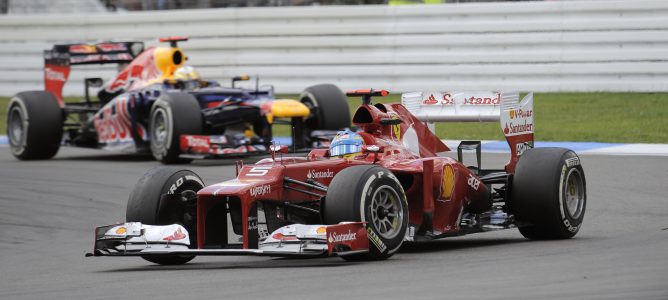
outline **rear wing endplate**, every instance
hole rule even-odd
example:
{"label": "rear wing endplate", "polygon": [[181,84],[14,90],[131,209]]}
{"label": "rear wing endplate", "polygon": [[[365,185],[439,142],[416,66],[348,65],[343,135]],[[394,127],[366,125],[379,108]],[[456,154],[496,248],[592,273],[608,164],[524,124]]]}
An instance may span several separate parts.
{"label": "rear wing endplate", "polygon": [[435,122],[499,122],[503,133],[511,149],[511,160],[506,167],[506,171],[513,172],[516,163],[522,153],[533,146],[534,121],[533,106],[533,94],[529,93],[519,102],[519,92],[480,91],[466,92],[453,91],[449,92],[411,92],[402,94],[402,104],[415,116],[421,121],[425,122],[433,132]]}

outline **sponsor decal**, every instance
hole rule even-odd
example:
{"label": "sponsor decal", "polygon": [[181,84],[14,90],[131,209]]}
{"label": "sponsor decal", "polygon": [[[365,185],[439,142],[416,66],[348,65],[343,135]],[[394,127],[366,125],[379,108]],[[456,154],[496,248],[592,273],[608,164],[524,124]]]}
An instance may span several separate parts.
{"label": "sponsor decal", "polygon": [[[398,140],[402,139],[401,138],[401,124],[393,124],[395,125],[391,125],[392,129],[392,135]],[[399,116],[395,113],[390,113],[390,118],[394,120],[395,119],[399,119]]]}
{"label": "sponsor decal", "polygon": [[[101,143],[124,142],[134,142],[132,135],[131,123],[131,119],[128,102],[129,102],[128,97],[121,96],[103,107],[104,108],[95,115],[94,126],[98,134],[98,140]],[[143,140],[147,140],[147,134],[143,124],[137,123],[137,133]]]}
{"label": "sponsor decal", "polygon": [[271,237],[274,239],[282,241],[292,241],[297,240],[297,237],[295,236],[290,236],[292,235],[287,236],[279,232],[280,233],[276,233]]}
{"label": "sponsor decal", "polygon": [[474,174],[469,174],[469,177],[467,181],[468,185],[474,189],[474,190],[478,190],[480,184],[480,180],[473,175]]}
{"label": "sponsor decal", "polygon": [[518,118],[528,118],[532,117],[533,111],[531,110],[513,109],[514,110],[510,110],[509,113],[511,119]]}
{"label": "sponsor decal", "polygon": [[439,103],[439,102],[434,95],[435,94],[430,94],[430,96],[426,99],[424,99],[422,103],[426,105],[434,105]]}
{"label": "sponsor decal", "polygon": [[533,124],[529,123],[525,120],[523,124],[517,124],[512,122],[506,123],[503,131],[505,135],[516,135],[525,133],[529,133],[533,132]]}
{"label": "sponsor decal", "polygon": [[107,89],[108,92],[115,92],[119,90],[129,88],[132,83],[136,81],[140,81],[143,79],[147,79],[155,74],[149,74],[151,70],[146,69],[141,65],[136,65],[133,63],[127,68],[123,70],[109,86]]}
{"label": "sponsor decal", "polygon": [[181,177],[177,179],[176,182],[171,185],[169,191],[166,193],[169,194],[174,194],[177,188],[183,184],[185,180],[184,177]]}
{"label": "sponsor decal", "polygon": [[369,240],[372,242],[381,253],[385,252],[387,249],[387,247],[373,230],[369,227],[367,227],[367,231]]}
{"label": "sponsor decal", "polygon": [[258,221],[257,217],[253,216],[249,216],[248,219],[247,224],[248,222],[248,230],[257,230],[258,228]]}
{"label": "sponsor decal", "polygon": [[496,97],[479,97],[473,96],[466,98],[464,98],[464,105],[499,105],[500,103],[500,93],[496,93]]}
{"label": "sponsor decal", "polygon": [[450,93],[443,93],[445,94],[437,93],[430,93],[428,97],[423,99],[422,101],[422,105],[451,105],[455,104],[455,100],[454,99]]}
{"label": "sponsor decal", "polygon": [[532,148],[533,148],[533,141],[528,141],[530,142],[525,142],[516,144],[515,148],[516,155],[519,156],[521,155],[528,150]]}
{"label": "sponsor decal", "polygon": [[257,177],[261,177],[266,175],[272,167],[270,166],[257,166],[252,168],[244,175],[248,176]]}
{"label": "sponsor decal", "polygon": [[94,61],[100,61],[101,59],[101,55],[97,54],[92,54],[90,55],[78,56],[74,56],[70,57],[70,62],[75,64],[78,63],[82,63]]}
{"label": "sponsor decal", "polygon": [[182,232],[181,228],[178,228],[173,234],[163,238],[163,240],[170,241],[177,240],[181,240],[185,238],[186,238],[186,234]]}
{"label": "sponsor decal", "polygon": [[309,170],[307,174],[307,178],[312,179],[328,178],[332,178],[334,175],[334,173],[328,169],[324,171],[319,171],[311,169],[312,170]]}
{"label": "sponsor decal", "polygon": [[69,52],[72,53],[96,53],[97,51],[97,49],[95,45],[71,45],[69,48]]}
{"label": "sponsor decal", "polygon": [[208,138],[199,136],[185,136],[185,137],[187,141],[187,145],[190,147],[199,147],[208,148],[209,146],[209,142]]}
{"label": "sponsor decal", "polygon": [[65,82],[66,80],[66,78],[65,73],[57,71],[47,67],[48,68],[45,68],[46,79],[49,80]]}
{"label": "sponsor decal", "polygon": [[348,230],[348,233],[344,233],[342,234],[334,232],[330,234],[329,238],[328,239],[329,243],[334,243],[348,241],[352,241],[356,239],[356,235],[357,233],[350,230]]}
{"label": "sponsor decal", "polygon": [[266,184],[261,185],[250,188],[250,193],[251,197],[255,197],[260,196],[267,194],[271,192],[271,186]]}
{"label": "sponsor decal", "polygon": [[455,103],[455,102],[450,93],[447,93],[443,94],[443,99],[442,97],[441,104],[444,105],[451,105]]}
{"label": "sponsor decal", "polygon": [[125,44],[123,43],[105,43],[103,44],[98,44],[97,47],[104,52],[121,51],[126,51],[128,50]]}
{"label": "sponsor decal", "polygon": [[115,232],[116,234],[121,235],[126,234],[127,230],[125,227],[119,227]]}
{"label": "sponsor decal", "polygon": [[326,232],[326,227],[319,227],[316,229],[316,233],[319,234],[325,234]]}
{"label": "sponsor decal", "polygon": [[441,199],[446,201],[451,199],[454,190],[455,182],[454,178],[455,174],[453,169],[451,165],[444,165],[443,170],[442,188],[441,195]]}
{"label": "sponsor decal", "polygon": [[565,160],[566,166],[569,168],[575,166],[580,165],[580,162],[579,157],[573,157]]}

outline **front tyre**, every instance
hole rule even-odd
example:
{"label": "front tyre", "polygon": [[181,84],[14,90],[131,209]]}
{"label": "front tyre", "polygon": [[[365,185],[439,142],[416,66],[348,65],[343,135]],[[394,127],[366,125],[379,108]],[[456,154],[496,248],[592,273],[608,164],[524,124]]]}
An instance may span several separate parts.
{"label": "front tyre", "polygon": [[48,159],[56,155],[59,149],[61,143],[63,132],[63,112],[59,105],[55,96],[49,92],[41,91],[30,91],[19,93],[12,97],[8,105],[7,124],[7,134],[11,151],[14,156],[21,160]]}
{"label": "front tyre", "polygon": [[343,256],[346,260],[381,260],[386,259],[393,255],[402,245],[408,225],[408,209],[407,200],[403,188],[390,170],[374,165],[349,167],[338,173],[333,179],[327,191],[323,209],[323,217],[326,224],[336,224],[340,222],[353,221],[367,222],[367,231],[369,238],[369,252],[363,255]]}
{"label": "front tyre", "polygon": [[[197,243],[196,220],[196,193],[205,186],[202,179],[192,171],[168,167],[157,167],[147,171],[135,186],[129,197],[126,210],[126,222],[139,222],[149,225],[160,225],[179,224],[185,227],[190,236],[190,248],[196,247]],[[163,265],[174,265],[187,263],[195,257],[193,256],[157,257],[143,256],[144,260]],[[163,197],[163,195],[173,195],[177,197]]]}
{"label": "front tyre", "polygon": [[186,134],[201,134],[202,130],[202,115],[199,103],[195,97],[186,93],[165,93],[155,102],[151,109],[149,127],[151,135],[150,142],[151,151],[155,159],[165,164],[186,163],[192,160],[180,158],[180,136]]}
{"label": "front tyre", "polygon": [[519,229],[523,236],[530,239],[566,239],[575,236],[581,227],[586,207],[586,186],[585,175],[578,156],[572,150],[560,148],[536,148],[525,152],[520,158],[515,170],[511,192],[511,204]]}

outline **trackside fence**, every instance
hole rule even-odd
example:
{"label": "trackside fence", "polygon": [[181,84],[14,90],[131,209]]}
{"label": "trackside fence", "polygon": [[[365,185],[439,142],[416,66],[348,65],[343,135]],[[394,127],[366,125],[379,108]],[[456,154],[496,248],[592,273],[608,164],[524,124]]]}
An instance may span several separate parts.
{"label": "trackside fence", "polygon": [[[189,58],[188,63],[198,68],[202,75],[227,83],[232,76],[241,74],[260,75],[262,83],[274,85],[277,92],[289,93],[298,92],[308,85],[326,82],[334,83],[345,89],[375,87],[398,91],[434,89],[488,90],[578,91],[668,91],[668,1],[566,1],[482,3],[405,6],[343,6],[211,9],[75,15],[0,16],[0,95],[11,95],[21,90],[42,89],[42,51],[55,43],[118,40],[139,40],[153,46],[161,36],[188,35],[192,41],[181,44]],[[73,71],[65,90],[65,95],[82,95],[84,77],[112,78],[116,71],[113,66],[86,66]]]}

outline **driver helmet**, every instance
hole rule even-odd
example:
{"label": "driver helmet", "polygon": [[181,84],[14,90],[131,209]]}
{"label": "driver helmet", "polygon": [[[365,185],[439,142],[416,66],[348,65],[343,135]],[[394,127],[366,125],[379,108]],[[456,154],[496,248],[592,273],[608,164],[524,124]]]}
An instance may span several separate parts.
{"label": "driver helmet", "polygon": [[174,79],[184,81],[200,80],[201,77],[199,73],[194,67],[190,66],[183,66],[175,70],[173,75]]}
{"label": "driver helmet", "polygon": [[363,138],[359,134],[348,129],[341,131],[339,131],[330,144],[330,156],[337,156],[351,157],[357,154],[362,152],[362,147],[364,144]]}

